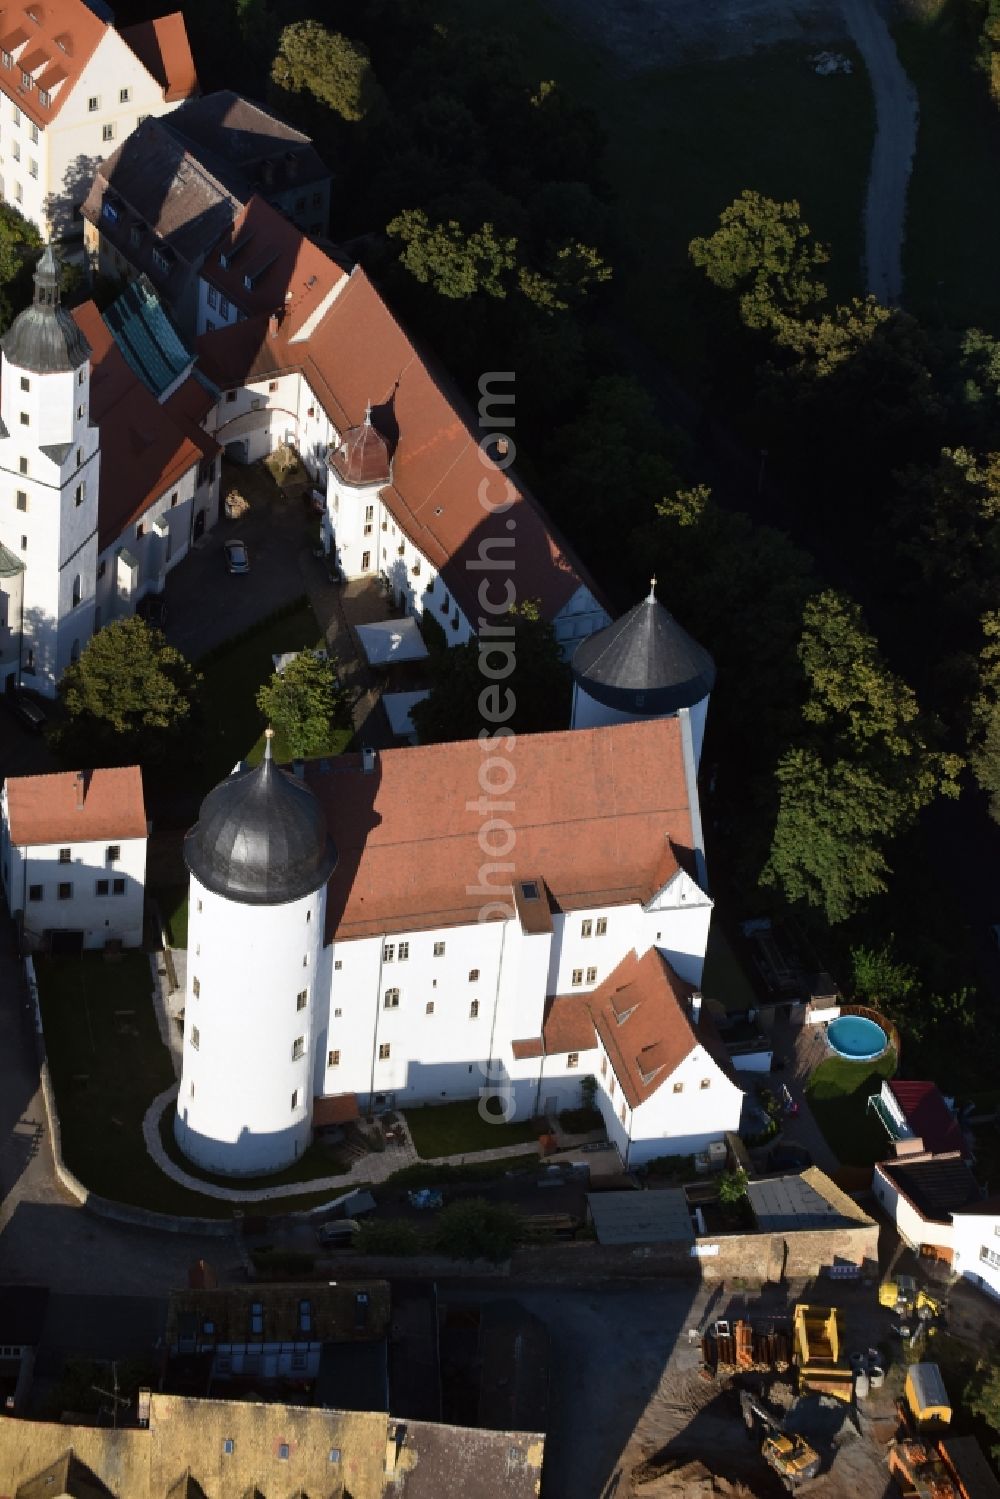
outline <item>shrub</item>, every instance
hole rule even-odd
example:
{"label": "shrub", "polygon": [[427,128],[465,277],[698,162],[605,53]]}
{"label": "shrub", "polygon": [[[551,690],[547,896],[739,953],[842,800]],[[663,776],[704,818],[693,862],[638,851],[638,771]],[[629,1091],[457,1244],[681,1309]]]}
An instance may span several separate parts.
{"label": "shrub", "polygon": [[696,1174],[694,1155],[667,1155],[653,1158],[644,1164],[643,1171],[649,1175],[683,1181],[691,1180]]}
{"label": "shrub", "polygon": [[504,1204],[493,1204],[479,1198],[453,1202],[442,1210],[435,1226],[434,1244],[437,1249],[453,1258],[472,1260],[482,1258],[497,1262],[509,1258],[518,1237],[518,1218],[513,1209]]}
{"label": "shrub", "polygon": [[394,1220],[378,1221],[363,1222],[354,1244],[360,1253],[368,1255],[408,1256],[416,1253],[420,1247],[420,1236],[416,1227],[405,1220]]}
{"label": "shrub", "polygon": [[315,1265],[315,1257],[311,1252],[279,1249],[262,1249],[252,1251],[251,1256],[255,1269],[259,1274],[294,1277],[311,1273]]}
{"label": "shrub", "polygon": [[583,1133],[603,1127],[604,1123],[603,1117],[597,1108],[582,1106],[575,1109],[562,1110],[559,1115],[559,1121],[563,1129],[568,1133]]}

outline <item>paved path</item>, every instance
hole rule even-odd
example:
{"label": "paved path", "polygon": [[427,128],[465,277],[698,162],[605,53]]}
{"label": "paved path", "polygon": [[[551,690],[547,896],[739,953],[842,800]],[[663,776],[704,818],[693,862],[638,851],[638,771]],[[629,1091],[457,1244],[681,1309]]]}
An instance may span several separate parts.
{"label": "paved path", "polygon": [[816,1166],[828,1173],[839,1168],[840,1163],[819,1127],[809,1107],[806,1097],[806,1085],[815,1067],[830,1054],[822,1025],[792,1025],[785,1021],[778,1021],[772,1035],[776,1053],[786,1060],[786,1072],[777,1075],[775,1082],[787,1084],[793,1099],[800,1104],[799,1114],[787,1122],[781,1133],[781,1142],[799,1144],[809,1151]]}
{"label": "paved path", "polygon": [[437,1158],[422,1162],[407,1131],[405,1140],[389,1142],[383,1152],[369,1152],[353,1163],[348,1171],[334,1176],[258,1189],[244,1189],[215,1185],[188,1174],[167,1155],[160,1136],[160,1121],[164,1111],[177,1096],[177,1084],[158,1095],[149,1108],[143,1120],[143,1134],[148,1153],[164,1174],[179,1185],[212,1198],[239,1204],[250,1204],[329,1191],[333,1194],[349,1190],[354,1183],[374,1184],[384,1180],[405,1166],[418,1163],[439,1166],[460,1165],[502,1159],[515,1154],[538,1155],[538,1146],[535,1142]]}
{"label": "paved path", "polygon": [[873,90],[876,112],[876,133],[866,202],[864,267],[867,287],[884,305],[898,304],[903,291],[902,248],[905,230],[906,196],[917,137],[918,103],[915,89],[901,65],[888,25],[876,0],[840,0],[846,25],[865,63]]}

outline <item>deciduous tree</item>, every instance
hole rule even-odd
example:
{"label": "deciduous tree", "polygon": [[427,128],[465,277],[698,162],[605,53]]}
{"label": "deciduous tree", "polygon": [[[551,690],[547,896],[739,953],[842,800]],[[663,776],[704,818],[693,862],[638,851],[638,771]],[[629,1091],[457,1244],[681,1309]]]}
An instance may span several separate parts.
{"label": "deciduous tree", "polygon": [[279,731],[286,750],[294,757],[305,757],[322,754],[329,749],[332,729],[346,726],[350,722],[347,696],[338,679],[335,661],[314,651],[306,650],[299,653],[269,680],[258,692],[257,703],[264,716]]}
{"label": "deciduous tree", "polygon": [[360,44],[313,19],[291,23],[282,30],[271,71],[272,84],[283,94],[290,96],[306,96],[330,109],[347,122],[359,122],[381,105],[381,92],[375,79],[367,50]]}
{"label": "deciduous tree", "polygon": [[800,315],[824,302],[827,287],[815,274],[830,259],[827,249],[813,238],[810,228],[802,222],[800,206],[795,200],[779,202],[747,189],[721,213],[719,227],[712,235],[691,240],[688,252],[694,265],[704,270],[710,282],[721,289],[738,292],[742,321],[752,329],[767,329],[783,314]]}
{"label": "deciduous tree", "polygon": [[109,623],[91,638],[77,662],[68,667],[58,686],[66,717],[55,738],[62,759],[87,766],[160,762],[183,745],[195,722],[200,676],[177,649],[169,645],[162,633],[137,616]]}

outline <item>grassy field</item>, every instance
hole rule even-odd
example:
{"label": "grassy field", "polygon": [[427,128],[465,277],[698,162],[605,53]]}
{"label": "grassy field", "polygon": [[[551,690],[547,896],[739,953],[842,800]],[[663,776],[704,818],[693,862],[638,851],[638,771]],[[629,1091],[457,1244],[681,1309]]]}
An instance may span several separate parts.
{"label": "grassy field", "polygon": [[960,20],[961,6],[952,0],[924,18],[896,21],[894,33],[902,63],[918,90],[920,112],[918,142],[909,196],[904,263],[906,306],[927,323],[952,327],[978,326],[1000,335],[1000,282],[996,274],[996,247],[1000,239],[1000,198],[994,187],[1000,167],[1000,111],[989,100],[986,77],[972,69],[972,43]]}
{"label": "grassy field", "polygon": [[693,236],[712,231],[721,211],[744,187],[800,202],[806,222],[833,250],[828,276],[831,292],[841,298],[860,290],[863,206],[874,128],[873,102],[865,70],[857,59],[853,74],[818,77],[808,63],[809,47],[778,46],[735,61],[703,62],[624,77],[614,60],[589,41],[576,37],[537,0],[451,0],[451,8],[481,26],[494,24],[515,37],[538,78],[553,79],[597,112],[610,140],[604,170],[616,198],[619,245],[615,258],[614,306],[652,346],[686,368],[688,383],[702,358],[701,318],[691,306],[686,247]]}
{"label": "grassy field", "polygon": [[170,945],[176,948],[186,949],[188,928],[188,885],[166,887],[156,893]]}
{"label": "grassy field", "polygon": [[[160,1039],[151,1002],[151,977],[146,954],[130,951],[111,964],[98,954],[76,959],[39,958],[36,962],[45,1039],[60,1121],[64,1160],[83,1184],[100,1196],[164,1213],[228,1219],[233,1206],[181,1187],[165,1177],[147,1154],[141,1130],[142,1120],[151,1100],[175,1080],[169,1056]],[[328,1191],[255,1207],[254,1212],[288,1212],[327,1200]]]}
{"label": "grassy field", "polygon": [[[247,633],[209,653],[196,664],[204,676],[203,694],[209,720],[206,735],[206,757],[198,772],[206,791],[219,782],[241,758],[256,764],[263,755],[265,723],[256,703],[257,690],[273,675],[273,655],[323,645],[320,629],[308,600],[303,599],[291,609],[263,621]],[[349,730],[332,731],[326,753],[339,754],[350,738]],[[272,748],[276,759],[287,760],[291,756],[279,733]]]}
{"label": "grassy field", "polygon": [[[291,1166],[281,1172],[254,1177],[240,1177],[238,1181],[226,1176],[199,1169],[186,1159],[176,1142],[174,1134],[175,1105],[170,1105],[163,1113],[160,1123],[161,1141],[169,1158],[191,1175],[209,1184],[253,1190],[296,1184],[307,1184],[321,1178],[343,1175],[350,1169],[344,1159],[323,1145],[315,1143]],[[256,1205],[248,1210],[255,1212],[259,1209]],[[345,1182],[344,1191],[351,1184]],[[333,1192],[323,1195],[337,1195]]]}
{"label": "grassy field", "polygon": [[886,1131],[866,1105],[869,1095],[880,1090],[883,1079],[894,1074],[896,1067],[896,1055],[891,1049],[874,1062],[852,1062],[836,1057],[828,1058],[815,1069],[807,1085],[807,1095],[810,1108],[828,1143],[844,1165],[865,1166],[884,1156],[887,1148]]}
{"label": "grassy field", "polygon": [[462,1101],[405,1111],[405,1118],[418,1154],[424,1160],[482,1150],[508,1148],[512,1145],[537,1141],[540,1127],[531,1120],[506,1124],[482,1118],[477,1101]]}

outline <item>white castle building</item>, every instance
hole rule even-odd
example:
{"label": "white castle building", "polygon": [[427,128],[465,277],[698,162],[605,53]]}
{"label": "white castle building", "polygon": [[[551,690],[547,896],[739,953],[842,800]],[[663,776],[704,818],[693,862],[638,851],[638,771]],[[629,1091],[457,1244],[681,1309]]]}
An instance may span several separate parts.
{"label": "white castle building", "polygon": [[[644,633],[660,643],[646,661],[659,672],[641,685],[654,702],[674,693],[670,715],[629,720],[617,707],[612,724],[524,737],[508,752],[503,738],[346,755],[289,772],[271,761],[233,775],[211,792],[185,844],[191,878],[184,1050],[176,1126],[179,1145],[201,1167],[239,1175],[283,1168],[308,1145],[314,1125],[343,1123],[371,1110],[499,1094],[508,1117],[527,1118],[579,1104],[581,1079],[593,1075],[607,1129],[626,1163],[701,1149],[739,1125],[743,1096],[699,993],[712,904],[706,892],[690,711],[702,705],[714,669],[705,653],[688,691],[668,671],[695,646],[654,599],[603,634],[623,645]],[[639,684],[640,638],[630,651],[627,693]],[[577,694],[594,683],[580,671]]]}

